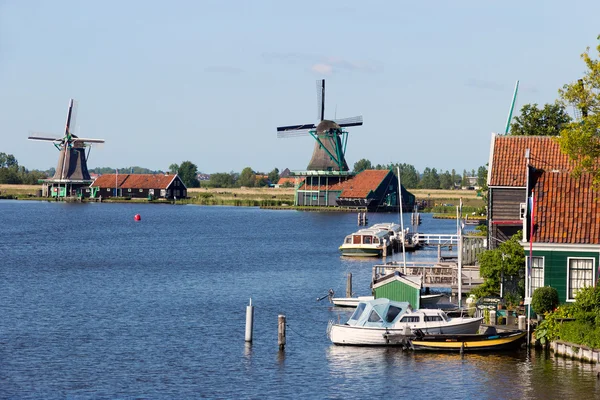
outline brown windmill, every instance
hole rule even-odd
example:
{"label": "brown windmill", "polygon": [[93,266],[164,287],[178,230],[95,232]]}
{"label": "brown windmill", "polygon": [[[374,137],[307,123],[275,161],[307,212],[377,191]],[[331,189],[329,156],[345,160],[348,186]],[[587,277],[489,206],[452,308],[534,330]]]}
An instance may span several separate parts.
{"label": "brown windmill", "polygon": [[[76,195],[79,190],[83,187],[89,186],[92,181],[87,166],[87,161],[92,143],[104,143],[104,139],[97,139],[81,138],[73,134],[71,126],[74,119],[74,100],[70,98],[64,136],[60,138],[54,138],[35,136],[28,136],[29,140],[43,141],[52,142],[59,151],[59,157],[55,173],[52,178],[43,180],[45,190],[47,196],[58,197],[67,197]],[[86,146],[88,150],[86,155]]]}
{"label": "brown windmill", "polygon": [[362,116],[332,120],[326,120],[324,117],[325,101],[325,80],[317,80],[318,115],[319,121],[316,125],[312,124],[295,125],[278,127],[277,130],[279,138],[285,137],[302,136],[309,134],[316,140],[312,157],[307,167],[308,171],[347,171],[349,170],[345,157],[345,153],[347,141],[347,132],[344,128],[354,126],[359,126],[363,124]]}

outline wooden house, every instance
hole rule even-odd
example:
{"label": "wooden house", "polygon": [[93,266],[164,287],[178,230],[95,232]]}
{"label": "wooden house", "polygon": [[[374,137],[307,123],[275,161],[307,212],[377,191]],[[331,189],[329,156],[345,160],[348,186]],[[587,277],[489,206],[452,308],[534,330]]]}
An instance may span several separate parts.
{"label": "wooden house", "polygon": [[394,271],[384,276],[374,280],[372,283],[372,290],[374,298],[385,298],[396,301],[408,301],[414,309],[418,309],[421,307],[420,296],[422,285],[421,278],[418,276],[408,276],[396,271]]}
{"label": "wooden house", "polygon": [[106,198],[115,197],[157,199],[166,199],[170,200],[187,197],[187,188],[178,175],[146,174],[106,174],[97,178],[83,193],[85,197],[99,197]]}
{"label": "wooden house", "polygon": [[577,178],[572,177],[573,165],[565,154],[561,152],[555,138],[538,136],[504,136],[494,135],[492,139],[488,179],[488,224],[489,246],[493,249],[519,231],[523,231],[522,243],[528,256],[531,248],[531,270],[527,269],[527,275],[531,274],[531,292],[525,294],[528,298],[538,286],[551,286],[556,288],[561,302],[573,301],[576,291],[581,287],[594,285],[599,276],[598,271],[600,247],[600,221],[597,191],[593,191],[591,178],[584,174]]}
{"label": "wooden house", "polygon": [[[345,179],[340,179],[331,184],[322,181],[318,182],[308,176],[296,192],[296,205],[323,206],[339,206],[365,209],[372,212],[398,210],[398,181],[392,170],[365,170],[354,176],[349,176]],[[402,187],[402,197],[404,210],[412,210],[415,203],[415,196]]]}

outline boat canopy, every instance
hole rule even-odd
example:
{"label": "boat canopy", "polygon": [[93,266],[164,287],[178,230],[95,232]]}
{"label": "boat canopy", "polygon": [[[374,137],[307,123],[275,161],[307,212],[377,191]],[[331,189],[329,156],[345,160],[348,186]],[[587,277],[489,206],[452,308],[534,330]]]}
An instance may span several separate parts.
{"label": "boat canopy", "polygon": [[383,298],[365,301],[360,301],[356,309],[346,324],[351,326],[378,327],[392,327],[402,314],[403,314],[409,309],[410,305],[408,302],[398,302]]}

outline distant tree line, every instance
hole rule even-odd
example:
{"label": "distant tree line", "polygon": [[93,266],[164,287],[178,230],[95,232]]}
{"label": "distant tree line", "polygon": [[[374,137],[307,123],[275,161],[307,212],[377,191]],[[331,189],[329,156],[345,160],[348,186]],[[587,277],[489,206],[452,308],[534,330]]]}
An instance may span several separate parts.
{"label": "distant tree line", "polygon": [[39,179],[44,179],[48,177],[47,173],[43,171],[38,171],[36,170],[30,171],[24,167],[19,165],[17,160],[12,154],[0,153],[0,184],[37,184]]}

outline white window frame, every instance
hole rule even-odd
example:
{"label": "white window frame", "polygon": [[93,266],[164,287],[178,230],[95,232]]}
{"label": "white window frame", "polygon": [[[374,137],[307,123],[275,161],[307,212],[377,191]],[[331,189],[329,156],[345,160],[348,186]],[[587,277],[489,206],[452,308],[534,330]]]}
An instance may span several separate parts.
{"label": "white window frame", "polygon": [[[545,256],[533,256],[534,262],[533,264],[535,265],[535,259],[541,259],[541,268],[534,268],[532,264],[531,273],[531,292],[530,296],[532,296],[536,288],[545,286]],[[534,269],[539,270],[541,270],[541,286],[535,287],[534,288],[533,281],[533,273]],[[527,259],[527,263],[529,263],[529,255],[525,258]]]}
{"label": "white window frame", "polygon": [[591,283],[593,287],[596,277],[596,272],[595,257],[567,257],[567,264],[566,269],[567,267],[566,292],[566,302],[574,302],[576,298],[569,298],[570,286],[570,264],[571,260],[592,260],[592,281]]}

